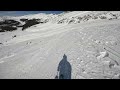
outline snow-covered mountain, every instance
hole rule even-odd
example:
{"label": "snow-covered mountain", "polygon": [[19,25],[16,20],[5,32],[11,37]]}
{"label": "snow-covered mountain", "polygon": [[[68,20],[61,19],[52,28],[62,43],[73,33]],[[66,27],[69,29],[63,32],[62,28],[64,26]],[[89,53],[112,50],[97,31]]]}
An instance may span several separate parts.
{"label": "snow-covered mountain", "polygon": [[[17,30],[18,27],[22,27],[22,30],[24,30],[28,28],[37,24],[42,25],[47,23],[56,24],[74,24],[88,22],[100,20],[108,20],[119,19],[120,17],[120,12],[118,11],[74,11],[70,12],[66,12],[59,14],[46,14],[42,13],[38,14],[27,15],[16,17],[5,16],[0,18],[1,22],[0,23],[0,29],[1,29],[0,31],[2,32],[6,31],[10,31]],[[19,23],[19,26],[18,23],[16,27],[14,24],[12,26],[11,23],[16,23],[14,22]],[[12,20],[12,22],[9,21]],[[17,28],[14,28],[15,27]]]}
{"label": "snow-covered mountain", "polygon": [[[43,13],[31,15],[27,15],[16,17],[0,17],[0,74],[0,78],[25,78],[50,79],[54,79],[57,74],[57,70],[58,66],[63,67],[59,73],[63,73],[64,71],[63,77],[72,76],[68,78],[77,79],[84,79],[88,78],[101,79],[120,79],[120,47],[119,49],[120,41],[120,11],[70,11],[72,12],[67,12],[59,14],[45,14]],[[63,60],[62,64],[58,62]],[[65,63],[69,63],[68,67]],[[63,61],[66,59],[68,61]],[[71,69],[69,68],[71,65]]]}
{"label": "snow-covered mountain", "polygon": [[54,21],[52,22],[56,21],[56,23],[61,23],[59,22],[64,23],[68,23],[73,22],[80,23],[82,21],[86,21],[100,19],[119,19],[120,17],[120,12],[116,11],[118,12],[114,11],[96,11],[98,12],[94,11],[74,11],[72,12],[64,13],[56,15],[50,14],[46,15],[48,14],[40,14],[30,15],[26,15],[18,18],[22,18],[33,19],[31,18],[42,19],[40,18],[44,19],[48,19],[50,21]]}
{"label": "snow-covered mountain", "polygon": [[[68,21],[75,20],[79,20],[80,21],[86,19],[88,20],[93,19],[97,20],[95,19],[105,19],[103,18],[108,19],[112,19],[119,18],[120,16],[120,12],[118,11],[71,11],[73,12],[69,12],[58,14],[47,14],[43,13],[37,14],[26,15],[17,17],[5,16],[1,18],[6,19],[17,19],[18,20],[23,18],[26,19],[34,19],[32,18],[37,19],[49,19],[49,21],[53,20],[51,21],[57,20],[56,23],[57,23],[62,20],[65,19],[70,20]],[[81,20],[80,19],[81,17]]]}

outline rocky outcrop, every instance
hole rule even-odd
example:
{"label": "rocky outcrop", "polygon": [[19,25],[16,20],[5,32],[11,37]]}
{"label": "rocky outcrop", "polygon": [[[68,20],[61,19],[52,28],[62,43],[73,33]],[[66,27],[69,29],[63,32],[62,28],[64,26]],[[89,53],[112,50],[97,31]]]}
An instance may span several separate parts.
{"label": "rocky outcrop", "polygon": [[40,23],[39,20],[40,19],[30,19],[32,20],[27,20],[25,24],[23,26],[22,30],[25,30],[27,28]]}
{"label": "rocky outcrop", "polygon": [[12,20],[5,20],[0,22],[0,32],[11,31],[17,30],[17,25],[18,27],[21,23],[17,21],[10,19]]}

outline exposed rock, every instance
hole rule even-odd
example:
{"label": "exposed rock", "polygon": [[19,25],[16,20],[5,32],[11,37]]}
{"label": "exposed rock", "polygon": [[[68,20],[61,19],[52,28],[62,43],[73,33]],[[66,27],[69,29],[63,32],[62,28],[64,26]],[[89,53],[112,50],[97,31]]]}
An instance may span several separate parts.
{"label": "exposed rock", "polygon": [[3,20],[5,21],[1,21],[0,24],[0,32],[11,31],[17,30],[17,25],[18,27],[21,23],[15,20]]}
{"label": "exposed rock", "polygon": [[25,22],[29,20],[24,18],[22,19],[20,19],[20,21]]}
{"label": "exposed rock", "polygon": [[109,68],[110,68],[114,67],[115,63],[110,62],[109,64]]}
{"label": "exposed rock", "polygon": [[32,20],[27,20],[25,24],[23,26],[22,30],[25,30],[27,28],[40,23],[38,19],[30,19]]}
{"label": "exposed rock", "polygon": [[107,17],[105,16],[99,16],[100,19],[107,19]]}
{"label": "exposed rock", "polygon": [[11,31],[17,30],[17,28],[16,27],[8,26],[1,26],[0,28],[1,28],[0,32]]}
{"label": "exposed rock", "polygon": [[15,35],[11,37],[13,37],[13,38],[18,36]]}

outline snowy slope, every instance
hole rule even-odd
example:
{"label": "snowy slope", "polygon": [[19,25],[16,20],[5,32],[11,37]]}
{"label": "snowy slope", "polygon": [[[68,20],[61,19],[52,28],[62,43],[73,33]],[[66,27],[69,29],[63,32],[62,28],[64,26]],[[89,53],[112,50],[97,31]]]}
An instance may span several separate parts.
{"label": "snowy slope", "polygon": [[[116,19],[111,19],[113,20],[105,19],[100,19],[96,20],[96,19],[89,21],[89,20],[82,23],[77,23],[71,24],[65,23],[59,24],[51,22],[50,22],[43,24],[38,24],[30,27],[23,31],[22,31],[20,27],[18,30],[11,32],[1,32],[0,35],[0,48],[0,78],[14,78],[12,79],[19,78],[17,79],[23,78],[27,79],[31,78],[44,79],[54,79],[57,73],[57,68],[59,63],[62,59],[64,54],[68,55],[67,56],[68,61],[71,65],[72,69],[71,78],[74,79],[93,79],[91,78],[98,79],[119,79],[120,77],[120,65],[119,67],[120,61],[119,62],[120,56],[120,47],[119,49],[120,43],[120,22],[119,18]],[[50,19],[53,21],[58,21],[64,18],[68,18],[70,19],[73,17],[78,17],[76,16],[82,17],[89,14],[89,15],[98,16],[104,15],[108,18],[112,18],[110,13],[114,13],[119,16],[120,12],[118,11],[98,11],[100,12],[94,11],[74,11],[72,12],[71,12],[59,15],[48,15],[44,14],[28,15],[20,17],[16,17],[17,19],[24,18],[45,18]],[[16,35],[16,37],[13,36]]]}

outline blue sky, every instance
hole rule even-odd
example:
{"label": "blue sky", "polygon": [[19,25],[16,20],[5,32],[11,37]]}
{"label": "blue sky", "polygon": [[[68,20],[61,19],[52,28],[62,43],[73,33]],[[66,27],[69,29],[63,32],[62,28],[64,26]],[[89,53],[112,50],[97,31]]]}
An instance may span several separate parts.
{"label": "blue sky", "polygon": [[0,16],[20,16],[24,15],[31,14],[43,13],[47,13],[48,14],[53,13],[58,14],[64,12],[62,11],[0,11]]}

